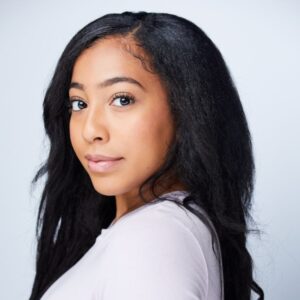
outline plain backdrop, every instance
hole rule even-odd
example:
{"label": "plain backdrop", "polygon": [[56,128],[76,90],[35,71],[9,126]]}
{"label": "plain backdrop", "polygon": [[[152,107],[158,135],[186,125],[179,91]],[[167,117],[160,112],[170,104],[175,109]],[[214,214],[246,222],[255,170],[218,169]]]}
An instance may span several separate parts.
{"label": "plain backdrop", "polygon": [[148,1],[85,1],[69,0],[34,1],[0,0],[0,80],[1,94],[0,128],[1,132],[0,163],[0,238],[0,299],[20,300],[29,298],[35,272],[35,224],[42,183],[31,193],[29,183],[48,152],[42,120],[42,100],[58,59],[64,48],[73,35],[89,22],[107,13],[130,11],[165,12],[179,15],[192,21],[205,31],[221,51],[239,92],[252,135],[256,165],[256,176],[252,215],[263,232],[262,236],[250,235],[248,245],[254,261],[256,281],[263,287],[267,299],[278,300],[285,299],[294,300],[299,299],[300,289],[299,285],[300,267],[299,215],[300,203],[299,122],[300,34],[300,2],[296,0],[268,1],[216,1],[176,1],[166,2],[154,0]]}

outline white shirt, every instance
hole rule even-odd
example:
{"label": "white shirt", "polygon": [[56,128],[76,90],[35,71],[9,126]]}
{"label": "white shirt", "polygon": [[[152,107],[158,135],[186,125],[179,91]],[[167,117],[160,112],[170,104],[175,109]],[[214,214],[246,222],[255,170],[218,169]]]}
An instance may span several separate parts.
{"label": "white shirt", "polygon": [[[222,283],[221,267],[213,251],[210,231],[204,223],[196,216],[185,208],[181,208],[171,201],[164,201],[143,205],[121,217],[117,222],[102,230],[95,243],[75,265],[68,270],[50,286],[40,300],[221,300]],[[185,191],[173,191],[163,195],[181,201],[189,194]]]}

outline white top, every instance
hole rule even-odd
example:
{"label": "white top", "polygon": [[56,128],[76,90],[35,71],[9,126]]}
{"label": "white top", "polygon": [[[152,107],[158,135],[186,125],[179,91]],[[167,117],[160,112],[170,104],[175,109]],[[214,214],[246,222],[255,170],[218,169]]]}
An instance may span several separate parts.
{"label": "white top", "polygon": [[[159,299],[168,300],[222,300],[221,290],[223,293],[221,269],[212,248],[211,234],[206,225],[196,216],[185,208],[181,208],[171,201],[164,201],[143,205],[121,217],[118,221],[112,224],[98,236],[95,243],[75,265],[68,270],[50,286],[41,299],[42,300],[155,300]],[[175,191],[164,194],[180,201],[189,194],[185,191]]]}

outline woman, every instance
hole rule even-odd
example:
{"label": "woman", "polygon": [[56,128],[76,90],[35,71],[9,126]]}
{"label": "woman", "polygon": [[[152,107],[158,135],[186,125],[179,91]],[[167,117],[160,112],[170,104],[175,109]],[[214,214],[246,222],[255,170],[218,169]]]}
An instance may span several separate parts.
{"label": "woman", "polygon": [[207,299],[250,300],[251,289],[263,299],[263,291],[253,279],[252,259],[246,247],[246,237],[250,230],[246,221],[252,220],[250,214],[254,168],[251,139],[243,109],[237,92],[221,54],[213,43],[200,28],[186,19],[167,13],[125,12],[120,14],[108,14],[88,24],[71,39],[60,58],[44,99],[44,124],[50,143],[49,157],[33,179],[33,184],[46,173],[47,177],[40,205],[37,226],[38,245],[37,251],[36,274],[30,300],[86,299]]}

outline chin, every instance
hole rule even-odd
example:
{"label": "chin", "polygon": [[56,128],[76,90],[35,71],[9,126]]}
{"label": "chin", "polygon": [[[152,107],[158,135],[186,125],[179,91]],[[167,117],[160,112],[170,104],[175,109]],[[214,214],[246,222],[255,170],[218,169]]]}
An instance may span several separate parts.
{"label": "chin", "polygon": [[[114,196],[118,194],[123,192],[123,191],[117,183],[115,182],[112,183],[113,180],[109,179],[109,181],[103,180],[104,179],[98,180],[95,178],[91,177],[91,181],[95,191],[102,195],[107,196]],[[113,184],[110,184],[111,183]]]}
{"label": "chin", "polygon": [[97,178],[91,178],[92,184],[95,190],[100,194],[106,196],[114,196],[123,195],[127,194],[134,195],[136,194],[138,189],[137,188],[134,184],[126,183],[128,184],[124,185],[125,184],[124,180],[122,180],[118,181],[117,179],[113,180],[111,178],[107,180],[106,180],[102,178],[101,180],[97,180]]}
{"label": "chin", "polygon": [[98,183],[97,185],[93,183],[93,186],[96,191],[97,192],[102,195],[107,196],[115,196],[117,191],[112,187],[103,186],[102,184],[101,188]]}

